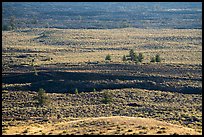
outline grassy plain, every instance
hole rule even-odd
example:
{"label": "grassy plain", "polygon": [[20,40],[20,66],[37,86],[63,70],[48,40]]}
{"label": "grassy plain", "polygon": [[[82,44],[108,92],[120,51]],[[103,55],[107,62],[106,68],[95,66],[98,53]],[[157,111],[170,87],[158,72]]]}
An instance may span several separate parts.
{"label": "grassy plain", "polygon": [[[63,30],[59,29],[29,29],[16,32],[4,32],[2,37],[3,41],[3,56],[17,56],[20,54],[36,54],[37,63],[38,65],[52,63],[82,63],[90,61],[96,61],[103,62],[105,57],[109,53],[112,57],[112,62],[122,62],[122,55],[127,55],[130,49],[134,49],[137,53],[142,52],[145,54],[144,62],[149,62],[151,56],[156,55],[154,54],[159,53],[163,59],[163,63],[197,64],[202,64],[202,31],[194,29],[190,30],[174,29],[144,29],[128,28],[126,29],[116,29],[98,30],[86,29],[82,30],[74,29]],[[41,61],[42,56],[54,58],[52,62]],[[29,60],[19,59],[17,60],[12,60],[15,62],[28,63]]]}

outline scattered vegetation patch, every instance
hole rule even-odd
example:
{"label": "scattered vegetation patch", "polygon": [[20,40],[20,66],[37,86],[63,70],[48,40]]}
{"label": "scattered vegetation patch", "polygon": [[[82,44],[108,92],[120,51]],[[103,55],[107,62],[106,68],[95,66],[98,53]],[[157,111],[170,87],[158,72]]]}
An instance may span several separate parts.
{"label": "scattered vegetation patch", "polygon": [[[15,120],[24,122],[30,121],[38,123],[45,123],[50,121],[57,122],[69,117],[77,118],[90,117],[125,116],[136,117],[152,118],[197,129],[201,132],[202,126],[202,86],[202,43],[201,30],[166,29],[162,30],[150,29],[136,29],[94,30],[62,30],[51,28],[48,29],[42,28],[13,31],[4,31],[2,37],[2,78],[2,121],[3,125],[16,126]],[[77,128],[89,126],[99,126],[103,125],[112,129],[116,128],[117,132],[122,131],[127,131],[127,127],[117,128],[113,125],[106,124],[102,122],[95,122],[88,124],[78,124]],[[64,94],[69,86],[70,93],[76,94]],[[161,127],[158,132],[162,132],[167,131]],[[159,62],[157,63],[149,63],[150,57],[153,57],[150,62]],[[143,126],[138,129],[147,130]],[[105,88],[109,93],[104,93]],[[122,32],[125,36],[120,36]]]}
{"label": "scattered vegetation patch", "polygon": [[46,96],[46,91],[44,89],[40,88],[37,93],[38,93],[37,97],[38,103],[40,106],[48,105],[49,101],[50,101],[47,95]]}
{"label": "scattered vegetation patch", "polygon": [[107,104],[112,102],[112,98],[110,94],[108,92],[104,92],[104,97],[101,101],[106,104]]}

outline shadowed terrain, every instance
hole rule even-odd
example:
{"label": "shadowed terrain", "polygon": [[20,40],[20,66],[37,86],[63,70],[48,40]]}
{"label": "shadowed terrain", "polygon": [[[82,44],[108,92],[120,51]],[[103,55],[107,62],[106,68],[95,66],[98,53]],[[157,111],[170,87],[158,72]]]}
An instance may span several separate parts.
{"label": "shadowed terrain", "polygon": [[[83,65],[75,67],[71,66],[62,66],[56,66],[58,67],[47,66],[47,68],[37,68],[39,74],[35,76],[33,72],[28,73],[8,73],[3,76],[2,82],[5,84],[24,84],[29,83],[31,84],[18,87],[15,86],[3,87],[3,89],[10,90],[28,90],[35,91],[39,89],[39,87],[43,88],[49,92],[57,92],[68,93],[72,92],[77,88],[80,92],[85,91],[93,91],[94,88],[99,91],[103,89],[117,89],[134,87],[137,88],[157,90],[177,92],[188,93],[201,93],[202,89],[199,85],[201,85],[202,79],[199,75],[201,72],[201,66],[196,66],[192,69],[188,69],[186,64],[185,66],[180,65],[174,66],[164,65],[129,65],[117,64],[91,65]],[[185,87],[184,85],[174,84],[174,83],[180,81],[191,81],[199,86],[192,86]],[[175,82],[168,86],[167,82],[168,83]],[[191,74],[191,77],[190,77],[186,74]],[[194,77],[198,75],[200,77]],[[76,70],[76,72],[72,71]]]}

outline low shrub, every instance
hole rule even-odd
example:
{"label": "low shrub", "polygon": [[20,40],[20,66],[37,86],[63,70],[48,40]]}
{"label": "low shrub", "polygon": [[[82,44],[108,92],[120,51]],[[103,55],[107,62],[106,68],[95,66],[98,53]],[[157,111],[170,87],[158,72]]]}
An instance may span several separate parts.
{"label": "low shrub", "polygon": [[159,54],[158,53],[155,57],[155,61],[157,62],[161,62],[161,59]]}
{"label": "low shrub", "polygon": [[110,95],[106,92],[105,94],[104,92],[104,99],[103,97],[102,101],[104,104],[108,104],[108,103],[112,102],[112,99]]}
{"label": "low shrub", "polygon": [[111,60],[111,56],[108,54],[105,58],[105,60],[109,60],[110,61]]}

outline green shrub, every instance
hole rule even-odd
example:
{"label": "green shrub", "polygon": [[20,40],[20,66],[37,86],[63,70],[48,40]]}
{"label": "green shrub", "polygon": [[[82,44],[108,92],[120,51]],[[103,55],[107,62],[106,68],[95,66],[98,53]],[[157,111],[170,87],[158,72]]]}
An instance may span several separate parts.
{"label": "green shrub", "polygon": [[161,62],[161,59],[159,54],[157,54],[155,58],[156,62]]}
{"label": "green shrub", "polygon": [[107,104],[113,101],[112,100],[112,99],[110,95],[106,92],[104,94],[104,98],[102,100],[103,103]]}
{"label": "green shrub", "polygon": [[134,60],[138,57],[137,56],[133,49],[132,48],[129,52],[130,60],[132,61],[136,61]]}
{"label": "green shrub", "polygon": [[139,55],[136,54],[132,48],[129,52],[129,56],[130,58],[129,59],[125,58],[128,60],[134,61],[136,64],[143,61],[144,57],[145,56],[141,53],[139,53]]}
{"label": "green shrub", "polygon": [[48,98],[45,93],[47,92],[42,88],[41,87],[38,91],[37,100],[38,100],[38,104],[41,106],[46,105],[48,102]]}
{"label": "green shrub", "polygon": [[105,60],[111,60],[111,56],[108,54],[105,58]]}
{"label": "green shrub", "polygon": [[125,55],[124,55],[122,59],[122,61],[125,61],[123,62],[127,61],[127,59]]}
{"label": "green shrub", "polygon": [[129,60],[136,63],[136,64],[143,61],[144,57],[143,53],[139,53],[139,55],[137,55],[137,52],[136,54],[132,48],[129,52],[129,55],[125,56],[125,54],[122,59],[124,61],[128,61]]}

